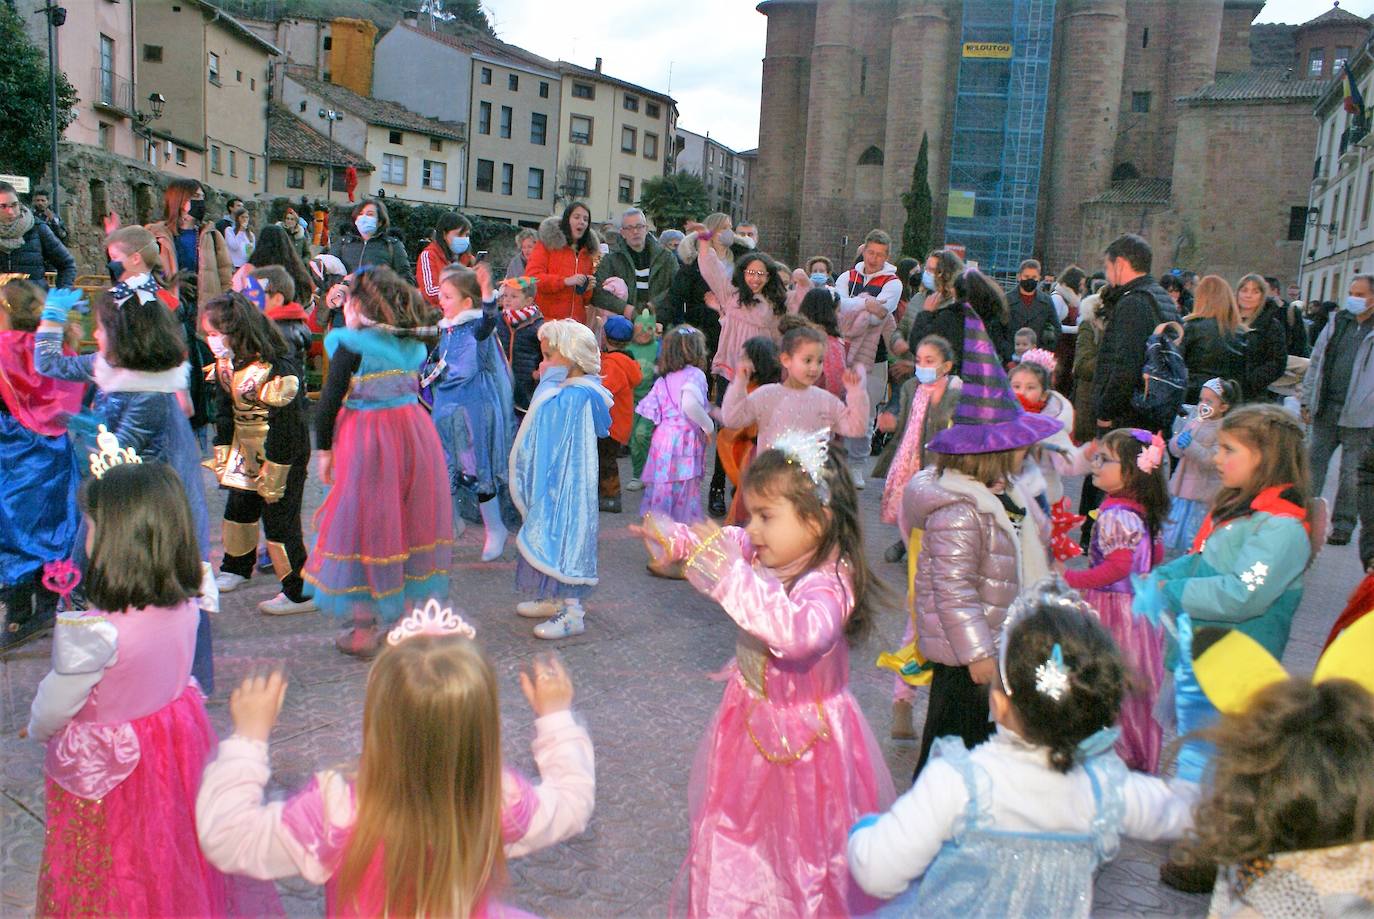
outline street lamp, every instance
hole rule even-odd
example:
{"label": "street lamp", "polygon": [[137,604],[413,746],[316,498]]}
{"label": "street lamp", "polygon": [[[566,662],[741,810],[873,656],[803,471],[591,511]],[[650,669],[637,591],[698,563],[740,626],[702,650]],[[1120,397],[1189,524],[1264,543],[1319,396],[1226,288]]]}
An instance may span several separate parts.
{"label": "street lamp", "polygon": [[45,15],[47,20],[49,72],[51,187],[51,211],[57,214],[59,205],[58,156],[58,126],[56,80],[57,65],[56,58],[56,29],[65,24],[68,11],[63,7],[51,3],[35,11],[35,15]]}
{"label": "street lamp", "polygon": [[326,201],[328,206],[332,207],[332,186],[334,163],[334,156],[333,127],[335,122],[343,119],[343,113],[333,109],[319,108],[318,117],[328,121],[329,158]]}
{"label": "street lamp", "polygon": [[147,98],[151,111],[151,115],[138,109],[134,113],[134,132],[145,140],[145,160],[152,165],[157,166],[152,154],[153,145],[152,134],[147,126],[153,121],[160,119],[164,113],[166,98],[161,93],[153,92]]}

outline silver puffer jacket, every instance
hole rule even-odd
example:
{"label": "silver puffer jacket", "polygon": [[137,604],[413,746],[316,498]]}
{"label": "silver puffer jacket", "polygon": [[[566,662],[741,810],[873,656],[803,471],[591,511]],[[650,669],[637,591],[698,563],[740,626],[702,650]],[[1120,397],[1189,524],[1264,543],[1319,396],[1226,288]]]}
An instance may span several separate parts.
{"label": "silver puffer jacket", "polygon": [[[1027,502],[1013,486],[1012,496],[1018,504],[1031,506],[1023,525],[1032,527],[1034,532],[1018,535],[996,496],[974,479],[950,470],[941,475],[931,466],[914,477],[905,490],[899,517],[902,532],[909,534],[913,528],[923,530],[914,586],[919,651],[929,660],[951,666],[961,666],[995,655],[1008,607],[1017,596],[1021,579],[1049,570],[1043,535],[1045,520],[1034,502]],[[1037,554],[1029,568],[1022,561],[1025,550]]]}

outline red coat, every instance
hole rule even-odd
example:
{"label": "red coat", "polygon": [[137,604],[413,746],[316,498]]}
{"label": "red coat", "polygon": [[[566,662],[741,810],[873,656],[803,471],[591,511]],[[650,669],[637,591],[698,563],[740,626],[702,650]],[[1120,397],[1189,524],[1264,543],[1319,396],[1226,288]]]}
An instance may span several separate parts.
{"label": "red coat", "polygon": [[642,369],[636,359],[621,351],[609,351],[602,354],[601,368],[602,384],[613,396],[613,404],[610,412],[611,418],[610,437],[621,444],[628,443],[634,417],[634,403],[633,392],[642,380]]}
{"label": "red coat", "polygon": [[[432,240],[421,252],[417,260],[415,275],[418,288],[426,302],[435,307],[439,307],[439,284],[443,269],[453,261],[452,257]],[[465,253],[456,260],[465,267],[471,267],[475,262],[475,258],[470,253]]]}
{"label": "red coat", "polygon": [[[546,321],[572,318],[585,323],[587,319],[587,308],[591,301],[594,289],[595,261],[599,259],[599,239],[591,229],[587,230],[591,247],[574,250],[569,246],[556,217],[549,217],[540,225],[539,238],[526,265],[526,274],[536,280],[536,301]],[[572,288],[565,285],[565,279],[575,274],[586,274],[591,280],[583,294],[579,294]]]}

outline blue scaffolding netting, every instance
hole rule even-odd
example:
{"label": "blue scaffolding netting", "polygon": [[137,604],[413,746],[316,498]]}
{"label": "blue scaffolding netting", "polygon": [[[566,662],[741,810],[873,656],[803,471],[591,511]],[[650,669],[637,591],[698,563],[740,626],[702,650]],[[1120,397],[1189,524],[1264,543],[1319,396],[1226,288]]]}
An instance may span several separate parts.
{"label": "blue scaffolding netting", "polygon": [[984,272],[1001,277],[1014,275],[1019,261],[1030,256],[1034,247],[1054,25],[1055,0],[963,0],[962,45],[954,117],[945,241],[964,245],[969,259],[977,261]]}

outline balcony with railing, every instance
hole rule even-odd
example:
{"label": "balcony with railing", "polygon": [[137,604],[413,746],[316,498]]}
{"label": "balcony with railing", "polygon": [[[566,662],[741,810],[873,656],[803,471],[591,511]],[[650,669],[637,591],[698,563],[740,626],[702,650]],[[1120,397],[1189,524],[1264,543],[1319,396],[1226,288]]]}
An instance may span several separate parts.
{"label": "balcony with railing", "polygon": [[111,70],[98,67],[93,70],[93,84],[95,88],[95,94],[91,104],[104,112],[123,117],[131,117],[135,111],[134,100],[134,85],[132,81]]}

